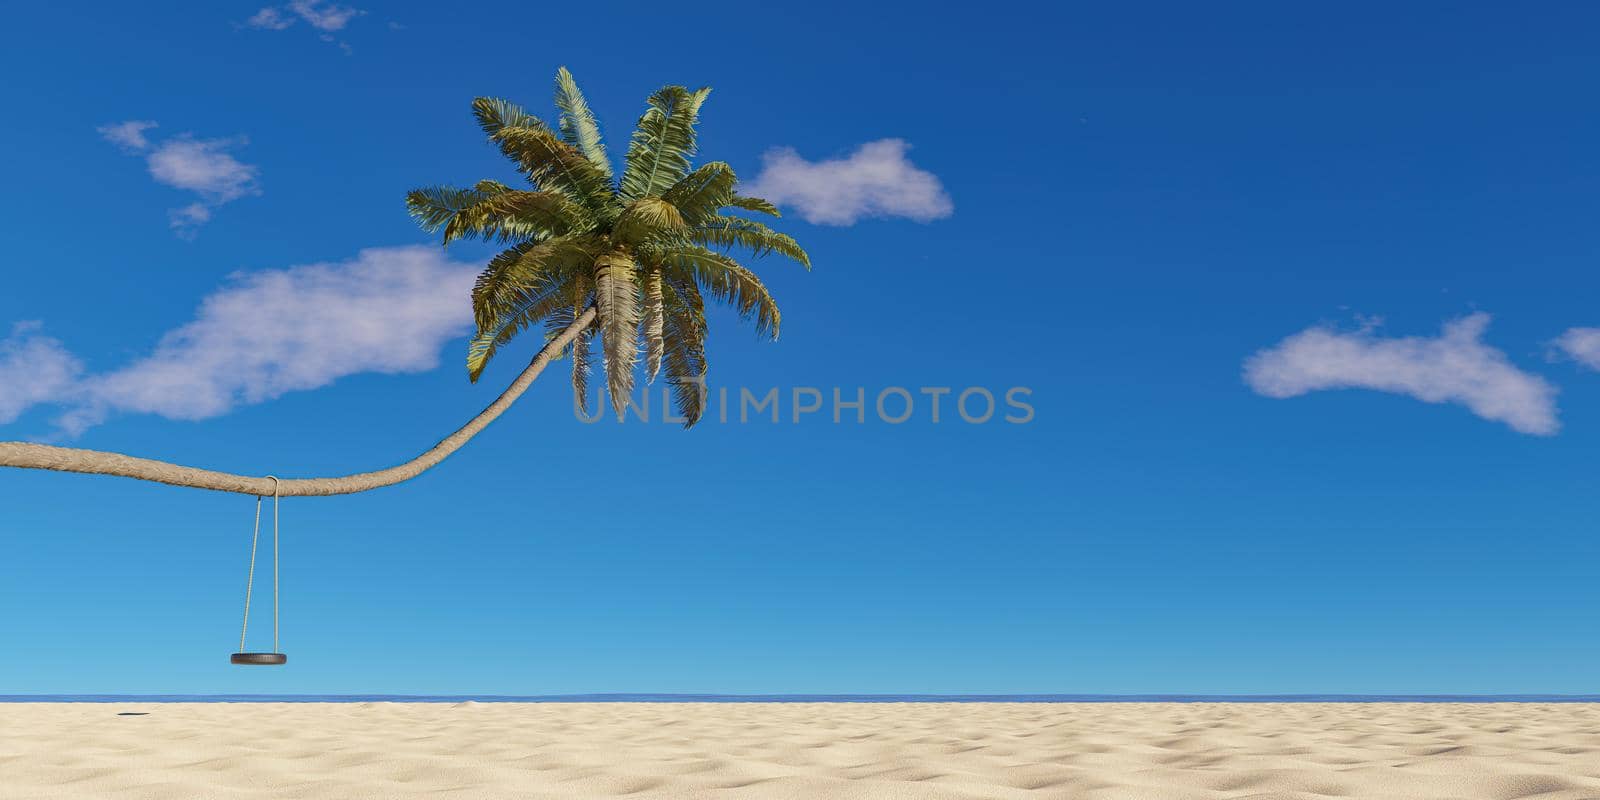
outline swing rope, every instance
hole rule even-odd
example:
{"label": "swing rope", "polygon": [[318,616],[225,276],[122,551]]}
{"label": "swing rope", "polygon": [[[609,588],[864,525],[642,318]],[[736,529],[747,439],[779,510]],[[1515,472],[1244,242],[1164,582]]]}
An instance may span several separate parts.
{"label": "swing rope", "polygon": [[274,640],[273,653],[281,652],[279,642],[279,504],[280,500],[279,493],[280,483],[276,477],[269,476],[274,482],[273,530],[274,564],[274,582],[273,591],[274,613]]}
{"label": "swing rope", "polygon": [[[274,482],[273,531],[274,563],[274,574],[273,598],[274,604],[274,641],[273,652],[279,652],[279,605],[278,601],[279,589],[279,479],[274,476],[265,476]],[[245,602],[239,649],[240,654],[245,652],[246,639],[252,594],[263,497],[257,496]]]}

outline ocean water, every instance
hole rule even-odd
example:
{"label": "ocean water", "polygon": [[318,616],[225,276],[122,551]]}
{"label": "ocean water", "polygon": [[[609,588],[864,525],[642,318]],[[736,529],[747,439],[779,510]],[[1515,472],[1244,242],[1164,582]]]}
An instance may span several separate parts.
{"label": "ocean water", "polygon": [[1600,695],[1557,695],[1523,694],[1478,695],[1438,694],[1370,694],[1193,695],[1169,694],[1106,695],[1102,694],[908,694],[902,695],[880,694],[616,694],[532,695],[260,695],[243,694],[199,695],[34,694],[0,695],[0,702],[75,702],[98,703],[129,702],[252,702],[343,703],[393,702],[454,703],[469,701],[483,703],[591,703],[595,702],[774,703],[898,703],[921,702],[986,703],[1078,703],[1123,702],[1178,703],[1326,702],[1470,703],[1600,703]]}

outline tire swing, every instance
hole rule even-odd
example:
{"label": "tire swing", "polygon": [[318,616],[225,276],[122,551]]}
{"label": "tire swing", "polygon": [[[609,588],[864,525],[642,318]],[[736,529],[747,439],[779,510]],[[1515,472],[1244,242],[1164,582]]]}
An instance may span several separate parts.
{"label": "tire swing", "polygon": [[286,665],[287,658],[279,648],[279,488],[279,480],[273,476],[266,476],[274,482],[273,507],[273,612],[274,632],[272,652],[249,652],[245,651],[257,549],[259,538],[263,497],[257,496],[254,528],[251,547],[242,627],[238,651],[231,654],[230,663],[237,665]]}

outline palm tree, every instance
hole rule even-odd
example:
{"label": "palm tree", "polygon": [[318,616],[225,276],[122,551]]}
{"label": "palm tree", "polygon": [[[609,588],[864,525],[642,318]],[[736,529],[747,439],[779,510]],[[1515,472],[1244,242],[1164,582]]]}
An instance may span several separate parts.
{"label": "palm tree", "polygon": [[587,379],[597,323],[607,390],[619,415],[631,394],[641,342],[647,381],[664,371],[681,416],[692,426],[703,415],[706,335],[705,293],[755,320],[757,331],[776,339],[781,318],[774,300],[754,273],[727,254],[733,249],[784,255],[809,268],[809,258],[794,240],[756,221],[724,213],[733,209],[778,216],[772,203],[736,193],[737,177],[725,162],[712,162],[690,170],[699,110],[710,90],[668,86],[654,92],[630,142],[621,178],[614,179],[596,121],[570,74],[562,67],[556,79],[556,103],[561,113],[555,129],[504,100],[480,98],[472,104],[479,124],[530,183],[530,190],[516,190],[496,181],[481,181],[471,188],[431,187],[410,192],[407,206],[427,231],[443,231],[444,242],[473,237],[511,245],[491,260],[472,291],[476,330],[468,351],[469,377],[475,382],[500,348],[532,325],[543,325],[545,344],[509,387],[466,425],[414,459],[392,468],[342,477],[283,480],[223,473],[113,453],[19,442],[0,442],[0,466],[110,475],[239,494],[297,496],[351,494],[407,481],[443,461],[511,406],[552,360],[571,355],[576,401],[587,406]]}
{"label": "palm tree", "polygon": [[[417,189],[407,196],[412,214],[428,232],[442,231],[444,242],[471,237],[512,244],[490,261],[472,292],[477,331],[469,347],[467,367],[474,382],[501,347],[529,327],[542,324],[549,339],[566,329],[591,305],[596,308],[606,384],[614,409],[621,415],[633,388],[636,360],[642,341],[647,381],[663,370],[681,415],[691,427],[703,414],[706,324],[703,292],[754,319],[758,332],[777,338],[780,311],[758,276],[725,253],[732,248],[787,256],[809,268],[809,258],[793,239],[753,220],[725,214],[731,208],[778,216],[772,203],[736,193],[737,176],[725,162],[711,162],[691,171],[698,113],[710,90],[668,86],[654,92],[630,142],[620,180],[615,178],[594,116],[568,70],[559,69],[554,100],[561,113],[557,131],[504,99],[478,98],[472,106],[479,126],[526,178],[532,190],[515,190],[489,179],[467,189],[444,186]],[[571,346],[575,400],[585,408],[593,332],[585,328]]]}

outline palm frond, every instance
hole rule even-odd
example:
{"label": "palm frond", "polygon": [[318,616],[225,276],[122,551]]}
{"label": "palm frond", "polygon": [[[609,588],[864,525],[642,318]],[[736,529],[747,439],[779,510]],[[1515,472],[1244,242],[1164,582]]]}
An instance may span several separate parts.
{"label": "palm frond", "polygon": [[493,257],[476,281],[472,291],[472,302],[475,320],[480,329],[494,328],[497,320],[511,313],[521,305],[526,294],[555,275],[584,275],[591,271],[593,260],[600,251],[596,240],[577,237],[561,237],[543,242],[525,242],[504,251]]}
{"label": "palm frond", "polygon": [[657,267],[647,267],[643,272],[643,308],[641,326],[641,332],[646,346],[646,360],[645,371],[647,384],[654,381],[660,369],[664,343],[663,302],[662,271]]}
{"label": "palm frond", "polygon": [[717,215],[722,208],[731,204],[733,197],[733,188],[738,179],[731,167],[724,162],[710,162],[693,171],[669,188],[662,198],[680,210],[683,218],[691,224],[698,224]]}
{"label": "palm frond", "polygon": [[631,245],[662,238],[680,238],[686,228],[685,220],[676,206],[659,197],[644,197],[631,203],[618,217],[612,232],[613,237],[620,242]]}
{"label": "palm frond", "polygon": [[[553,313],[547,318],[544,338],[547,343],[559,337],[593,301],[593,259],[591,255],[589,262],[571,272],[571,278],[566,284],[567,305],[564,309]],[[573,345],[569,344],[556,354],[557,359],[565,358],[573,350]]]}
{"label": "palm frond", "polygon": [[592,372],[592,344],[594,337],[594,330],[592,326],[582,331],[574,340],[571,347],[572,359],[572,382],[575,404],[587,418],[589,414],[589,378]]}
{"label": "palm frond", "polygon": [[478,238],[490,241],[509,241],[538,239],[565,234],[575,229],[584,227],[589,215],[579,206],[560,193],[507,190],[488,195],[475,189],[481,197],[477,201],[458,209],[443,227],[443,240],[445,244],[461,238]]}
{"label": "palm frond", "polygon": [[631,395],[638,345],[638,287],[635,262],[624,253],[619,251],[602,255],[595,261],[595,292],[603,354],[603,362],[612,406],[619,416],[623,414]]}
{"label": "palm frond", "polygon": [[[575,310],[575,305],[572,301],[576,281],[569,280],[562,286],[562,302],[544,318],[544,341],[548,343],[559,337],[577,318],[579,312]],[[573,346],[569,343],[556,353],[553,360],[559,360],[567,357]]]}
{"label": "palm frond", "polygon": [[[583,312],[591,302],[591,276],[586,270],[572,272],[571,278],[565,285],[562,305],[545,318],[545,339],[547,343],[559,337]],[[572,356],[572,382],[575,406],[587,417],[588,411],[590,361],[594,328],[590,325],[584,328],[572,341],[557,354],[557,359]]]}
{"label": "palm frond", "polygon": [[709,87],[691,91],[681,86],[666,86],[650,96],[649,107],[639,121],[631,139],[621,184],[621,196],[627,202],[648,196],[659,196],[687,174],[696,145],[695,126],[700,108],[710,91]]}
{"label": "palm frond", "polygon": [[525,112],[520,106],[498,98],[480,97],[474,99],[472,106],[474,115],[481,129],[492,139],[502,130],[508,127],[528,127],[542,124],[537,118]]}
{"label": "palm frond", "polygon": [[601,137],[600,130],[593,114],[570,72],[563,66],[557,70],[555,102],[562,113],[559,119],[559,128],[563,139],[586,157],[609,179],[613,173]]}
{"label": "palm frond", "polygon": [[768,201],[758,197],[736,195],[724,205],[765,214],[775,217],[782,217],[781,213],[775,205]]}
{"label": "palm frond", "polygon": [[571,273],[543,275],[519,293],[517,303],[504,313],[479,326],[469,343],[467,363],[470,381],[476,382],[489,362],[501,347],[531,325],[570,308],[570,291]]}
{"label": "palm frond", "polygon": [[[572,382],[576,404],[581,408],[584,415],[588,416],[589,400],[589,380],[592,370],[592,343],[596,332],[592,324],[582,331],[574,340],[571,346],[572,363]],[[580,275],[572,294],[572,313],[576,316],[581,314],[593,301],[593,285],[592,272]]]}
{"label": "palm frond", "polygon": [[477,188],[465,189],[444,185],[415,189],[407,193],[406,202],[409,213],[427,233],[434,233],[447,224],[461,210],[485,199],[490,194]]}
{"label": "palm frond", "polygon": [[580,208],[554,193],[513,191],[501,184],[486,181],[469,190],[446,186],[426,187],[411,191],[407,196],[407,208],[425,231],[434,232],[444,229],[444,243],[467,237],[501,241],[536,238],[557,235],[582,225],[588,215]]}
{"label": "palm frond", "polygon": [[738,247],[750,250],[755,258],[771,253],[776,253],[796,261],[809,270],[811,266],[809,256],[792,237],[775,231],[760,222],[731,216],[717,216],[697,224],[687,235],[692,242],[703,246],[727,249]]}
{"label": "palm frond", "polygon": [[562,191],[579,201],[594,204],[609,196],[608,178],[589,160],[543,125],[504,128],[494,137],[503,154],[518,165],[530,181],[537,187]]}
{"label": "palm frond", "polygon": [[751,271],[725,255],[698,246],[686,246],[663,250],[658,256],[682,275],[691,278],[710,292],[715,299],[733,306],[743,318],[754,318],[758,333],[768,334],[774,339],[778,338],[781,314],[774,300],[762,282]]}
{"label": "palm frond", "polygon": [[664,329],[664,359],[667,384],[671,387],[677,413],[685,420],[684,427],[693,427],[703,416],[709,389],[706,382],[708,367],[706,352],[707,326],[703,299],[692,281],[666,280],[663,309]]}
{"label": "palm frond", "polygon": [[[518,292],[526,290],[531,276],[536,275],[543,262],[538,256],[534,256],[532,262],[524,266],[519,263],[540,243],[524,242],[502,251],[492,257],[476,279],[471,294],[475,323],[480,330],[494,327],[497,320],[514,312],[517,306]],[[513,270],[521,272],[513,279]]]}

